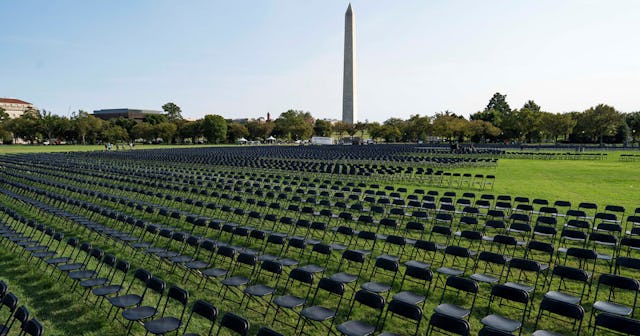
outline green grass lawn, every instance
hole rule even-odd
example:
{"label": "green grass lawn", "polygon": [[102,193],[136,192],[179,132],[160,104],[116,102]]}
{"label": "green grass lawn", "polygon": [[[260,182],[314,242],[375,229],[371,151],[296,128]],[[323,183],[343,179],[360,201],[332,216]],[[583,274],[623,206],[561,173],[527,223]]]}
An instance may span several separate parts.
{"label": "green grass lawn", "polygon": [[532,198],[542,198],[550,200],[567,200],[576,205],[580,202],[594,202],[603,207],[608,204],[625,206],[628,211],[632,211],[640,205],[640,162],[622,162],[611,158],[607,160],[595,161],[561,160],[526,160],[510,159],[500,160],[496,172],[495,193],[525,196]]}
{"label": "green grass lawn", "polygon": [[[608,159],[599,161],[561,160],[500,159],[496,168],[459,168],[454,171],[496,175],[496,182],[493,191],[474,191],[478,196],[483,193],[504,194],[546,199],[550,201],[563,200],[571,201],[575,209],[579,202],[596,202],[602,210],[607,203],[625,206],[628,215],[640,206],[640,162],[622,162],[618,160],[619,153],[608,153]],[[104,321],[105,313],[82,299],[80,293],[71,291],[69,284],[56,281],[57,275],[52,278],[42,273],[43,267],[33,267],[25,262],[25,256],[19,256],[10,249],[11,243],[3,242],[0,246],[0,279],[7,281],[10,290],[16,293],[38,319],[42,320],[47,330],[46,335],[90,335],[123,334],[123,328],[118,322]],[[94,240],[108,252],[131,261],[133,268],[147,266],[139,252],[134,258],[129,250],[118,248],[111,240],[90,235],[85,231],[72,228],[69,223],[20,203],[4,195],[0,195],[0,204],[14,207],[24,216],[36,219],[64,232],[66,237],[76,236],[83,240]],[[254,333],[259,325],[269,325],[271,320],[247,311],[238,311],[238,306],[225,302],[219,302],[220,287],[212,284],[205,290],[195,284],[192,277],[186,287],[191,293],[190,303],[200,298],[213,302],[223,311],[232,311],[248,317],[252,323]],[[108,200],[97,200],[69,191],[38,183],[37,187],[71,197],[77,197],[109,207],[114,207],[133,216],[174,226],[186,231],[191,228],[183,221],[177,222],[170,218],[153,215],[115,204]],[[35,152],[61,152],[103,150],[103,146],[0,146],[0,154]],[[442,290],[438,289],[427,299],[420,334],[424,334],[429,317],[439,302]],[[472,331],[477,332],[481,327],[479,321],[486,312],[486,298],[478,298],[471,320]],[[169,272],[168,268],[153,268],[157,261],[150,267],[153,272],[172,284],[181,284],[181,275]],[[532,333],[538,305],[544,290],[539,290],[533,303],[534,311],[528,319],[523,334]],[[102,186],[91,185],[92,190],[108,193],[116,193],[133,199],[145,197],[134,192],[110,189]],[[453,190],[460,194],[467,190],[438,188],[403,182],[398,184],[414,189],[437,190]],[[591,331],[587,332],[588,316],[593,297],[593,291],[585,306],[587,312],[581,335],[590,335]],[[186,211],[193,211],[194,207],[175,202],[166,202],[171,206]],[[151,148],[172,148],[185,146],[137,145],[135,150]],[[356,309],[354,316],[365,319],[372,319],[367,310]],[[87,186],[71,180],[61,178],[56,181],[83,187]],[[401,330],[405,324],[397,319],[388,325]],[[344,322],[348,309],[348,303],[339,315],[339,322]],[[334,260],[329,266],[329,273],[337,271],[338,261]],[[464,302],[463,298],[452,295],[447,297],[447,301]],[[70,212],[79,211],[76,207],[56,203]],[[548,317],[540,327],[553,327],[554,323]],[[100,215],[93,218],[99,222],[109,223],[108,218]],[[187,192],[175,192],[184,197],[196,197]],[[136,325],[133,334],[143,334],[142,329]],[[208,330],[207,323],[200,322],[201,330]],[[132,187],[140,184],[133,183],[115,182]],[[110,178],[96,178],[96,181],[109,182]],[[488,294],[487,286],[481,288],[482,295]],[[0,309],[0,320],[8,315]],[[377,245],[375,254],[381,254],[381,248]],[[209,210],[201,210],[203,215],[210,215]],[[158,201],[152,195],[145,200]],[[398,278],[393,292],[398,290]],[[295,323],[294,318],[288,318],[289,323]],[[511,314],[512,310],[506,309],[505,314]],[[179,185],[182,180],[170,183]],[[603,270],[607,267],[600,265],[598,269]],[[284,288],[284,278],[279,285]],[[215,201],[201,197],[205,201]],[[371,264],[366,272],[371,272]],[[413,327],[407,327],[412,333]],[[167,163],[157,163],[161,166]]]}

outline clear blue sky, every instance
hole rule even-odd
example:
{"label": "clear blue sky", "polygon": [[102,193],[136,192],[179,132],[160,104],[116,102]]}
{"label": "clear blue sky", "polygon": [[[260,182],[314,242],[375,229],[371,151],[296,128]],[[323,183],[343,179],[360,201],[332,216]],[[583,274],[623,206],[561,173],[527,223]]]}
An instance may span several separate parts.
{"label": "clear blue sky", "polygon": [[[341,118],[342,66],[344,14],[349,1],[305,0],[204,1],[126,0],[101,1],[71,0],[2,0],[0,8],[3,17],[0,30],[0,97],[20,98],[64,116],[70,111],[123,107],[157,109],[170,100],[182,107],[185,117],[198,118],[206,114],[219,114],[228,118],[265,116],[268,110],[274,116],[290,108],[306,110],[321,118]],[[359,112],[361,120],[382,121],[390,117],[406,118],[413,114],[430,115],[446,109],[465,116],[484,108],[494,92],[505,93],[512,108],[521,107],[526,100],[533,99],[548,112],[583,110],[598,103],[607,103],[624,112],[640,111],[640,0],[535,0],[452,1],[448,0],[383,1],[357,0],[352,2],[356,18]]]}

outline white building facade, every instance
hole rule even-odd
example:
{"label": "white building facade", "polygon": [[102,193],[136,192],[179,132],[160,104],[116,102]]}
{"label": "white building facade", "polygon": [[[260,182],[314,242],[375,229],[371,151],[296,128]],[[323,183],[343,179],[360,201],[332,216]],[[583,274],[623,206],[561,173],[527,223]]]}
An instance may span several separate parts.
{"label": "white building facade", "polygon": [[10,118],[17,118],[21,116],[26,111],[30,109],[37,109],[33,104],[18,99],[10,98],[0,98],[0,107],[8,114]]}

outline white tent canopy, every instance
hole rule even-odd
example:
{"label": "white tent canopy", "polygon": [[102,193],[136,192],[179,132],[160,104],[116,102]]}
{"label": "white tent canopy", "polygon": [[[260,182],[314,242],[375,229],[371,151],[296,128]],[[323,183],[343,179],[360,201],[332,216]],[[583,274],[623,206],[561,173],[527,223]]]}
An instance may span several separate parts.
{"label": "white tent canopy", "polygon": [[265,140],[271,141],[275,141],[277,139],[275,137],[271,136]]}

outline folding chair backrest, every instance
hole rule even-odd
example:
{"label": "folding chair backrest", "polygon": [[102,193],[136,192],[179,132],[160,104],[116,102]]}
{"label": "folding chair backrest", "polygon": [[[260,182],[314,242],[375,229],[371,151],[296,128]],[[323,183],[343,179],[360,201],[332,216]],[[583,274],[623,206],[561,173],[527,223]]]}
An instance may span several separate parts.
{"label": "folding chair backrest", "polygon": [[601,313],[596,316],[594,328],[594,334],[598,327],[603,327],[610,330],[629,335],[638,335],[640,330],[640,320],[630,318],[623,316],[615,315],[607,313]]}
{"label": "folding chair backrest", "polygon": [[40,336],[44,333],[43,332],[44,329],[42,325],[37,319],[33,318],[22,325],[22,329],[25,334],[31,336]]}
{"label": "folding chair backrest", "polygon": [[459,335],[466,336],[470,334],[470,326],[468,321],[461,319],[438,313],[434,313],[431,317],[429,321],[429,327],[430,329],[434,327],[454,334]]}
{"label": "folding chair backrest", "polygon": [[228,329],[240,335],[245,336],[248,334],[249,328],[249,322],[244,318],[230,312],[226,312],[223,316],[220,323],[220,328],[218,331],[218,335],[223,327],[224,328]]}

